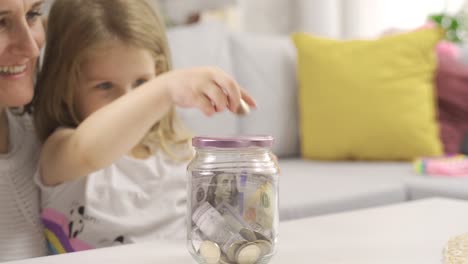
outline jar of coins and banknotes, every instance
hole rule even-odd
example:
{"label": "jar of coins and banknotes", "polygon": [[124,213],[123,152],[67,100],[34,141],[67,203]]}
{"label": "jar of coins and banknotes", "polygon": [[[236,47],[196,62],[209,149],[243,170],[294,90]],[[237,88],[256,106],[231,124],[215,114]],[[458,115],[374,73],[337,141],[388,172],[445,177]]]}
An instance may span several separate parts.
{"label": "jar of coins and banknotes", "polygon": [[273,140],[271,136],[248,136],[231,138],[195,137],[192,142],[197,153],[188,167],[188,241],[187,245],[190,252],[198,263],[215,264],[243,264],[268,263],[276,251],[278,231],[278,184],[279,168],[275,157],[271,151]]}

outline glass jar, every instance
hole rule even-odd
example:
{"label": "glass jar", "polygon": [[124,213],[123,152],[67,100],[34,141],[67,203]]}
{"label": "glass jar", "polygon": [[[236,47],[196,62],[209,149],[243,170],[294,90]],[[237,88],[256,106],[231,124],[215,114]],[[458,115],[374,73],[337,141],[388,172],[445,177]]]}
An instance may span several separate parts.
{"label": "glass jar", "polygon": [[271,151],[273,140],[272,136],[255,136],[251,137],[222,138],[196,137],[191,141],[197,153],[187,168],[188,180],[188,207],[187,222],[188,232],[187,247],[192,256],[200,263],[214,264],[219,263],[243,264],[268,263],[276,251],[279,218],[278,211],[278,184],[279,168],[275,157]]}

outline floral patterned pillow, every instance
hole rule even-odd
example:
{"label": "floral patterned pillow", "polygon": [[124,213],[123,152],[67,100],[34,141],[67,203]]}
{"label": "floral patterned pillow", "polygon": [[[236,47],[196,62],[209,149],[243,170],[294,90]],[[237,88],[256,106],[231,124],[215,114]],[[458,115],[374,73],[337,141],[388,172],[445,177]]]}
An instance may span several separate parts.
{"label": "floral patterned pillow", "polygon": [[[459,153],[461,150],[461,146],[463,139],[468,133],[468,66],[461,63],[453,50],[454,46],[449,50],[449,43],[440,43],[437,48],[438,64],[436,78],[437,96],[440,130],[440,136],[446,153]],[[446,45],[445,49],[442,45]]]}

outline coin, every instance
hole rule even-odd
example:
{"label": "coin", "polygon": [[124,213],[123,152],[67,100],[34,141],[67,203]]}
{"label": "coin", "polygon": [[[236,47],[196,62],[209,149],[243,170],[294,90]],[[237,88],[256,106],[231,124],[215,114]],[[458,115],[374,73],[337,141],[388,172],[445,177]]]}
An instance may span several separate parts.
{"label": "coin", "polygon": [[259,232],[255,231],[252,232],[255,234],[257,240],[263,240],[270,241],[266,236]]}
{"label": "coin", "polygon": [[236,254],[238,250],[245,242],[243,241],[239,241],[235,242],[231,245],[230,245],[226,251],[227,257],[229,261],[231,261],[235,262],[236,260]]}
{"label": "coin", "polygon": [[221,254],[221,257],[219,261],[219,264],[231,264],[232,262],[228,260],[228,258],[225,254]]}
{"label": "coin", "polygon": [[272,245],[269,241],[265,240],[259,240],[255,241],[255,243],[260,249],[261,251],[261,256],[264,256],[270,253],[272,249]]}
{"label": "coin", "polygon": [[215,243],[211,241],[207,240],[206,240],[201,243],[199,251],[200,255],[204,258],[207,264],[216,264],[218,263],[220,259],[221,253],[220,247]]}
{"label": "coin", "polygon": [[245,239],[250,242],[257,240],[256,234],[254,233],[255,232],[246,228],[242,228],[239,232],[241,236]]}
{"label": "coin", "polygon": [[261,252],[260,248],[254,243],[250,242],[240,247],[238,250],[236,258],[238,264],[253,264],[259,259]]}
{"label": "coin", "polygon": [[242,99],[241,98],[239,106],[236,112],[239,115],[245,115],[249,114],[250,110],[250,108],[248,104]]}

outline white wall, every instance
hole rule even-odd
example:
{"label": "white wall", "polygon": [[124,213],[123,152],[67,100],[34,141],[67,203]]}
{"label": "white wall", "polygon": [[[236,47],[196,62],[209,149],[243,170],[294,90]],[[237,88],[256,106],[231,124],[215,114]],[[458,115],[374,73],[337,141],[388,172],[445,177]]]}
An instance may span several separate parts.
{"label": "white wall", "polygon": [[428,14],[444,11],[446,7],[452,13],[460,8],[465,0],[239,0],[242,15],[242,26],[245,31],[283,34],[287,34],[294,31],[305,31],[324,36],[342,38],[371,38],[381,34],[385,29],[396,28],[408,29],[420,26],[424,23]]}
{"label": "white wall", "polygon": [[241,19],[241,28],[246,31],[256,33],[266,33],[270,34],[281,33],[286,33],[290,31],[291,25],[291,18],[290,14],[292,5],[290,4],[296,0],[238,0],[239,4]]}
{"label": "white wall", "polygon": [[409,29],[418,27],[425,23],[427,16],[432,13],[436,13],[444,10],[445,5],[443,0],[344,0],[342,3],[342,14],[344,19],[342,22],[342,38],[365,38],[378,36],[385,30],[391,28],[396,28]]}
{"label": "white wall", "polygon": [[[465,0],[149,0],[164,3],[172,7],[170,14],[176,17],[184,16],[198,5],[204,9],[212,4],[221,6],[238,2],[239,9],[234,12],[239,18],[240,30],[257,33],[278,34],[288,34],[295,31],[304,31],[327,37],[340,38],[371,38],[379,35],[385,30],[391,28],[411,29],[423,24],[428,14],[443,11],[446,7],[449,12],[455,12],[461,7]],[[53,0],[46,0],[46,10],[48,5]],[[230,13],[228,18],[237,22]]]}
{"label": "white wall", "polygon": [[341,0],[294,0],[290,2],[295,2],[292,6],[291,19],[292,23],[289,30],[292,31],[303,31],[312,32],[315,34],[328,37],[337,38],[341,36],[341,23],[342,19],[341,12]]}

